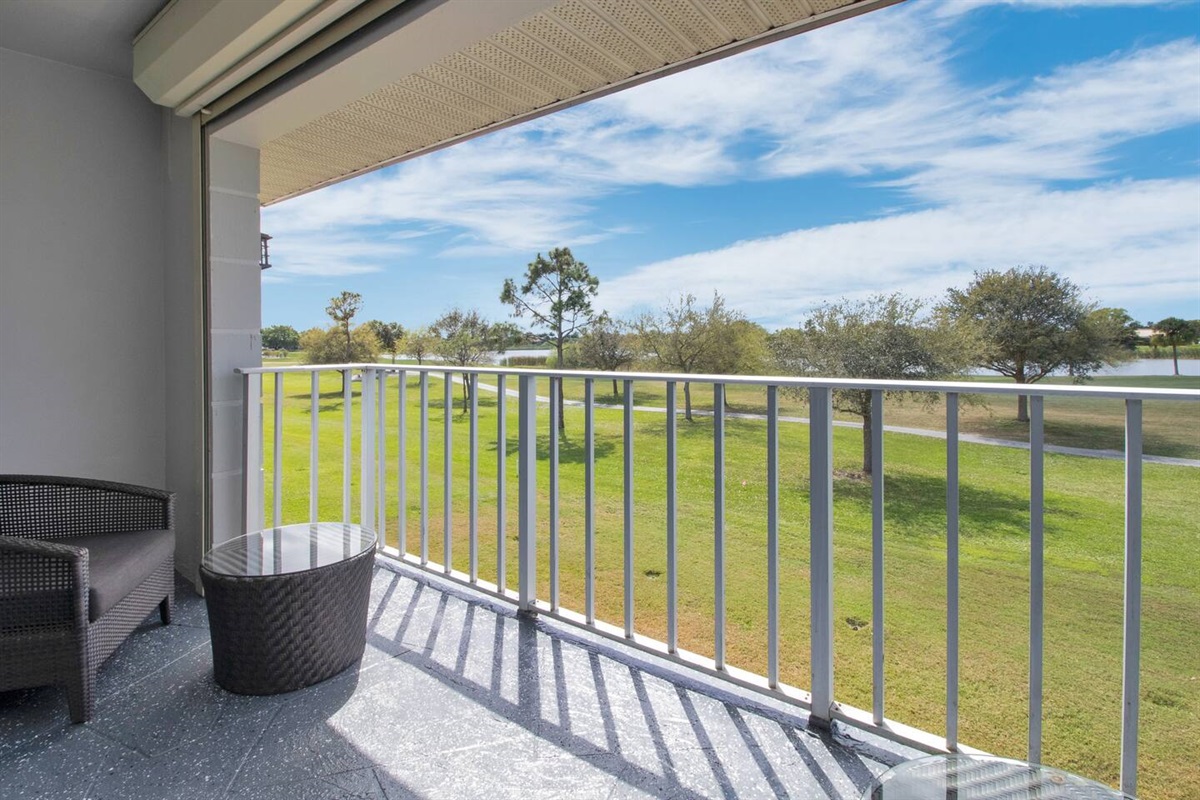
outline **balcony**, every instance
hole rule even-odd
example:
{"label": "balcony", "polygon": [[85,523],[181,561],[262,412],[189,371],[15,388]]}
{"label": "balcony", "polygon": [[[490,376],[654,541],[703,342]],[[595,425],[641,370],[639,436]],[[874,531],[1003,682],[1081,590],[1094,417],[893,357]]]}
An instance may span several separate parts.
{"label": "balcony", "polygon": [[[245,369],[245,529],[312,519],[355,521],[381,534],[380,560],[436,575],[475,597],[636,651],[665,669],[685,668],[706,684],[746,691],[810,716],[816,727],[855,731],[923,752],[981,749],[1074,769],[1135,793],[1141,725],[1143,496],[1166,503],[1164,466],[1143,467],[1143,404],[1195,413],[1196,392],[1065,386],[1024,387],[1032,413],[1027,452],[978,445],[959,435],[960,409],[982,394],[1014,400],[1016,385],[564,372],[427,366],[346,365]],[[1056,485],[1064,461],[1044,439],[1045,406],[1078,397],[1113,402],[1124,429],[1125,453],[1089,471],[1082,484]],[[883,396],[896,392],[934,394],[945,411],[937,464],[912,467],[910,435],[885,429]],[[834,417],[834,391],[869,391],[876,401],[868,432],[872,470],[856,474],[860,433]],[[1086,519],[1100,554],[1072,562],[1056,546],[1063,517]],[[1105,618],[1077,649],[1064,651],[1063,629],[1086,612]],[[733,412],[718,400],[735,389],[761,394],[761,407]],[[1004,472],[1021,496],[979,482],[987,470]],[[696,399],[695,424],[685,423],[679,412],[684,395]],[[1154,740],[1172,724],[1150,705]],[[1156,522],[1154,571],[1166,542]],[[1071,491],[1101,494],[1066,504],[1061,495]],[[989,550],[993,529],[1006,531],[1007,541]],[[1150,618],[1156,639],[1164,635],[1163,620]],[[1174,603],[1155,586],[1153,604]]]}
{"label": "balcony", "polygon": [[0,796],[77,798],[370,797],[824,797],[856,800],[875,774],[915,753],[851,728],[829,733],[808,727],[806,716],[791,706],[710,682],[638,652],[545,619],[518,616],[514,608],[389,559],[381,559],[374,574],[366,651],[360,667],[298,692],[259,698],[229,694],[214,685],[204,604],[186,584],[179,585],[176,624],[164,629],[151,620],[125,643],[100,672],[96,719],[87,725],[70,725],[60,690],[48,688],[0,694]]}
{"label": "balcony", "polygon": [[[970,394],[1015,395],[1015,385],[907,383],[715,376],[586,373],[399,365],[245,369],[245,528],[317,519],[348,519],[380,532],[365,655],[360,667],[297,693],[268,697],[234,696],[214,686],[204,602],[181,583],[176,626],[146,623],[101,671],[95,722],[71,727],[57,689],[0,694],[0,796],[127,797],[806,796],[854,799],[886,768],[925,752],[979,749],[1061,765],[1132,791],[1142,742],[1145,796],[1188,796],[1192,760],[1162,747],[1163,736],[1187,743],[1195,718],[1163,706],[1163,640],[1194,635],[1163,610],[1191,614],[1191,602],[1142,582],[1143,561],[1159,572],[1164,557],[1158,504],[1194,484],[1191,467],[1143,464],[1142,444],[1162,419],[1142,407],[1168,402],[1194,414],[1197,392],[1031,386],[1029,452],[978,445],[959,435],[957,422]],[[1044,440],[1045,406],[1079,395],[1116,403],[1125,427],[1126,456],[1087,473],[1103,498],[1068,504],[1058,483],[1065,463]],[[834,417],[833,390],[936,392],[947,422],[944,438],[924,440],[943,454],[933,476],[912,474],[910,435],[887,430],[881,402],[871,422],[871,475],[855,475],[861,433]],[[1055,546],[1057,516],[1084,518],[1108,544],[1083,583]],[[1021,585],[982,582],[1001,563],[980,558],[980,521],[1020,533]],[[1099,634],[1064,660],[1060,638],[1065,615],[1096,617]],[[1007,470],[1026,494],[1021,502],[979,486],[979,468]],[[696,406],[694,425],[677,413],[688,390]],[[763,408],[750,408],[735,390],[762,393]],[[913,638],[913,625],[931,626],[936,645]],[[1063,745],[1064,734],[1083,725],[1088,735]],[[1017,679],[1000,669],[1016,650]],[[932,488],[937,508],[913,508]],[[1142,558],[1144,517],[1154,551]],[[738,412],[717,401],[729,390]],[[916,529],[934,518],[936,536]]]}

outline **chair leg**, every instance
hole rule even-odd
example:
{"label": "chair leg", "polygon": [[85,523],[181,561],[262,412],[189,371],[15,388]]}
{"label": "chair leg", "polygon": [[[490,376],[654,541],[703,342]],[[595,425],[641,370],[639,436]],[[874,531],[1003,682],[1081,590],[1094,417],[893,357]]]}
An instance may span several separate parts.
{"label": "chair leg", "polygon": [[163,625],[170,625],[172,620],[173,608],[173,598],[169,596],[160,601],[159,610],[161,620]]}
{"label": "chair leg", "polygon": [[67,686],[68,705],[71,719],[73,723],[84,723],[90,721],[94,713],[94,686],[95,676],[89,669],[85,673],[70,681]]}

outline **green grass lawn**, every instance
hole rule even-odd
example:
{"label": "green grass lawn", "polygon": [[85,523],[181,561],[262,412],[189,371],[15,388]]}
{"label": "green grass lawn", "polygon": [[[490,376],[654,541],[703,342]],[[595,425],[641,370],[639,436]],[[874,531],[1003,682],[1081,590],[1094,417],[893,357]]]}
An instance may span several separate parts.
{"label": "green grass lawn", "polygon": [[[1121,700],[1123,472],[1122,462],[1052,455],[1046,458],[1046,564],[1045,761],[1112,783],[1117,780]],[[961,741],[1001,755],[1025,755],[1028,666],[1028,453],[1007,448],[961,445]],[[1200,469],[1149,464],[1145,468],[1144,604],[1140,794],[1145,797],[1200,797],[1200,771],[1193,744],[1200,739],[1200,523],[1197,519]],[[912,435],[886,435],[886,678],[888,717],[940,733],[945,720],[945,443]],[[726,421],[727,662],[762,674],[766,661],[765,424],[759,420]],[[840,702],[869,709],[871,693],[870,485],[855,474],[861,463],[861,433],[835,428],[835,697]],[[678,481],[680,646],[712,655],[713,501],[711,419],[679,423]],[[783,680],[804,689],[808,681],[808,428],[801,424],[782,424],[780,560]],[[635,414],[635,620],[638,633],[665,639],[665,415]],[[618,625],[623,618],[621,412],[596,410],[596,616]],[[583,609],[583,411],[568,407],[561,451],[561,604],[569,609]],[[285,376],[283,522],[308,519],[309,377]],[[320,518],[341,519],[342,391],[338,375],[324,375],[321,382],[320,447]],[[496,580],[496,396],[480,392],[480,575]],[[452,471],[453,565],[467,567],[468,421],[454,386]],[[429,493],[430,558],[442,560],[443,382],[431,377]],[[406,406],[408,550],[418,551],[418,396],[415,376],[410,376]],[[548,408],[539,408],[539,597],[548,597],[547,536]],[[516,584],[516,401],[508,400],[507,582]],[[387,539],[394,546],[397,532],[397,379],[388,380]],[[1076,412],[1094,420],[1121,418],[1121,401],[1106,401],[1113,408],[1083,408]],[[1170,424],[1171,408],[1161,411],[1161,426],[1196,430],[1192,417]],[[637,403],[655,404],[657,386],[638,384]],[[734,408],[752,410],[754,399],[731,391]],[[355,407],[353,447],[357,464],[360,412]],[[272,463],[267,445],[267,485],[269,513]],[[358,468],[353,469],[353,503],[358,503]],[[697,402],[712,395],[707,386],[694,392]],[[269,409],[273,382],[264,381]],[[272,416],[264,414],[270,443]]]}

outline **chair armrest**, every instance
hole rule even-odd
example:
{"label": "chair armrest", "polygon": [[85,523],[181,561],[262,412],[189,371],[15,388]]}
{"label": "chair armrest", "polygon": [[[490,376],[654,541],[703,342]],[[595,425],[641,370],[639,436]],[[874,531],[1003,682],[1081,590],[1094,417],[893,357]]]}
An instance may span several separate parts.
{"label": "chair armrest", "polygon": [[29,631],[41,628],[69,625],[78,631],[86,628],[88,621],[88,598],[89,588],[88,569],[89,555],[86,548],[56,543],[52,541],[0,535],[0,632]]}
{"label": "chair armrest", "polygon": [[56,537],[160,529],[174,530],[174,494],[168,491],[129,484],[60,476],[22,475],[0,475],[0,535],[52,539]]}

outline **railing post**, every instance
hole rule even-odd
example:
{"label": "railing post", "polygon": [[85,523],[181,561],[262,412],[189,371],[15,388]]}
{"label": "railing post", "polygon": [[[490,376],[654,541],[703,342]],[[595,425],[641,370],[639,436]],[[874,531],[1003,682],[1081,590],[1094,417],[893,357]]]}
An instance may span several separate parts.
{"label": "railing post", "polygon": [[519,607],[522,612],[531,613],[536,612],[536,479],[537,457],[536,396],[536,375],[520,375],[519,380],[518,413],[518,486],[518,575]]}
{"label": "railing post", "polygon": [[1143,455],[1142,400],[1126,400],[1124,597],[1123,658],[1121,759],[1120,780],[1122,792],[1132,796],[1136,793],[1139,714],[1141,585],[1142,573]]}
{"label": "railing post", "polygon": [[833,670],[833,545],[832,503],[833,495],[832,390],[827,387],[813,387],[809,389],[810,403],[810,593],[812,698],[811,721],[819,727],[829,727],[832,716],[834,679]]}
{"label": "railing post", "polygon": [[360,458],[360,525],[367,530],[375,530],[375,479],[376,475],[375,454],[375,369],[363,369],[362,374],[360,399],[361,403]]}
{"label": "railing post", "polygon": [[319,488],[320,484],[319,465],[319,441],[320,371],[314,369],[310,375],[310,475],[309,522],[316,522],[319,517]]}
{"label": "railing post", "polygon": [[342,471],[343,475],[342,496],[342,523],[351,523],[351,487],[352,431],[352,371],[348,369],[341,371],[343,383],[343,446]]}
{"label": "railing post", "polygon": [[283,416],[283,372],[276,372],[274,376],[273,399],[273,432],[272,484],[273,488],[272,501],[273,511],[272,516],[274,528],[282,525],[282,440]]}
{"label": "railing post", "polygon": [[263,529],[264,493],[261,489],[262,455],[263,438],[261,410],[261,373],[244,374],[243,389],[243,412],[244,416],[243,437],[243,533]]}

